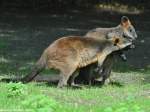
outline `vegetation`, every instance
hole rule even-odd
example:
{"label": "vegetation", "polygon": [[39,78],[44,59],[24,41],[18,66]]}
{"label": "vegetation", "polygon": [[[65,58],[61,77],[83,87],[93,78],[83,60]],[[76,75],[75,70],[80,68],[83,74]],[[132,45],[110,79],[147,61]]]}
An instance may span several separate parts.
{"label": "vegetation", "polygon": [[115,6],[119,7],[124,9],[125,8],[133,9],[133,12],[136,8],[139,9],[148,9],[150,8],[148,4],[149,4],[149,1],[145,0],[133,0],[135,1],[127,0],[95,0],[43,0],[45,1],[39,0],[15,0],[11,1],[7,0],[1,0],[0,2],[0,6],[2,9],[13,8],[13,10],[18,8],[21,9],[36,10],[42,10],[53,9],[58,10],[60,9],[65,10],[79,8],[84,8],[88,9],[90,8],[92,9],[96,6],[100,6],[105,9],[107,6],[107,10],[111,3],[111,7],[113,8]]}
{"label": "vegetation", "polygon": [[7,84],[5,83],[0,83],[0,111],[17,111],[17,110],[33,112],[76,112],[109,112],[148,112],[150,111],[149,104],[150,106],[150,101],[149,90],[150,84],[145,84],[141,85],[133,84],[124,85],[123,87],[119,87],[111,85],[105,86],[101,88],[99,87],[86,87],[83,89],[73,89],[69,88],[59,89],[54,86],[50,85],[49,86],[43,83],[29,83],[31,84],[12,83]]}

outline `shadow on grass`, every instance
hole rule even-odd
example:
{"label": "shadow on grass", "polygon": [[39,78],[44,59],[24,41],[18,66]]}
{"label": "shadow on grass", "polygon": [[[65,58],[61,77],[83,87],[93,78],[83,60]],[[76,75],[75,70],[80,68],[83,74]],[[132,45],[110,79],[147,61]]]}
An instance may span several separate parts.
{"label": "shadow on grass", "polygon": [[93,82],[95,83],[90,86],[87,87],[95,87],[102,88],[102,87],[110,85],[111,86],[120,87],[124,87],[124,85],[119,82],[115,81],[111,82],[108,84],[101,84],[103,83],[99,81],[95,81],[97,82]]}
{"label": "shadow on grass", "polygon": [[[37,83],[36,86],[43,86],[55,88],[59,88],[56,86],[58,85],[58,81],[54,81],[50,82],[45,82]],[[81,89],[85,88],[83,85],[79,86],[81,85],[71,86],[67,85],[67,86],[62,87],[62,89]]]}
{"label": "shadow on grass", "polygon": [[124,87],[124,85],[119,82],[115,81],[113,82],[111,82],[110,85],[118,87]]}

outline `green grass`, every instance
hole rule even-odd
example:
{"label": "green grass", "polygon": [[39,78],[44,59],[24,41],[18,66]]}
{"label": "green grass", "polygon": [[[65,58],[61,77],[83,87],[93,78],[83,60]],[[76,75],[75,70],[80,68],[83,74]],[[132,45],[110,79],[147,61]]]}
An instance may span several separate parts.
{"label": "green grass", "polygon": [[5,83],[0,83],[0,111],[8,110],[12,111],[13,110],[17,111],[18,110],[23,110],[23,111],[27,110],[35,112],[39,111],[39,112],[43,111],[44,112],[49,112],[49,110],[56,112],[110,112],[149,112],[150,110],[150,106],[149,108],[150,102],[150,84],[145,84],[141,85],[135,84],[130,84],[119,87],[111,85],[101,87],[92,87],[90,88],[86,87],[82,89],[63,88],[63,89],[56,88],[56,86],[49,85],[49,86],[43,83],[34,83],[26,84],[16,83],[18,84],[12,83],[7,84]]}

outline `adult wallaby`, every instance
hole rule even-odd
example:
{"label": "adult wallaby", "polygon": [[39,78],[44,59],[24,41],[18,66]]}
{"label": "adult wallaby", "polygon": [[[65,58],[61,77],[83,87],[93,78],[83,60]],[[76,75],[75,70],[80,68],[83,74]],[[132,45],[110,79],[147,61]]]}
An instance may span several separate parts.
{"label": "adult wallaby", "polygon": [[76,75],[75,72],[76,71],[81,68],[93,63],[98,62],[99,70],[103,62],[107,56],[108,55],[113,52],[124,48],[132,44],[133,43],[129,40],[124,38],[119,37],[116,33],[115,36],[113,33],[109,35],[108,36],[109,39],[101,40],[93,38],[88,37],[84,38],[80,36],[75,36],[63,37],[53,42],[49,47],[45,49],[41,57],[37,62],[31,73],[30,73],[22,79],[22,82],[29,82],[45,68],[51,68],[58,69],[60,72],[60,79],[58,85],[58,87],[62,87],[66,85],[69,78],[70,76],[71,78],[71,85],[75,84],[74,83],[74,79]]}
{"label": "adult wallaby", "polygon": [[[108,28],[97,28],[89,31],[85,36],[86,37],[91,37],[97,39],[104,40],[102,39],[107,39],[107,36],[111,33],[116,33],[120,35],[119,37],[123,37],[128,39],[132,41],[134,41],[137,37],[137,35],[133,26],[128,18],[129,17],[123,16],[121,19],[121,20],[120,24],[116,27]],[[113,53],[108,56],[104,62],[103,66],[102,67],[102,71],[103,72],[99,73],[94,70],[97,68],[97,63],[89,65],[81,69],[80,68],[80,73],[78,77],[77,76],[77,80],[91,84],[91,81],[97,78],[103,77],[102,78],[102,84],[104,84],[106,79],[109,78],[114,61],[114,60],[116,56],[116,55],[120,55],[121,54],[122,58],[126,59],[125,55],[123,54],[122,53],[123,52],[118,51],[114,53]],[[134,46],[132,45],[129,47],[131,48]]]}

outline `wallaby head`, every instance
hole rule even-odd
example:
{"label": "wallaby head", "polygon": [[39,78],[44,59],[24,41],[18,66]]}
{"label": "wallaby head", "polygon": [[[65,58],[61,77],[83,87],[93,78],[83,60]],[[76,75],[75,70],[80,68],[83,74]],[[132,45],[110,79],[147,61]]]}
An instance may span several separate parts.
{"label": "wallaby head", "polygon": [[137,35],[134,27],[131,23],[131,22],[128,17],[124,16],[121,18],[120,24],[116,27],[108,28],[97,28],[89,31],[86,35],[87,37],[91,37],[99,39],[103,39],[107,38],[107,34],[108,35],[111,33],[118,33],[117,36],[119,33],[119,37],[123,37],[129,39],[133,41],[134,40],[137,38]]}
{"label": "wallaby head", "polygon": [[127,16],[123,16],[121,19],[121,25],[123,29],[123,36],[132,40],[135,40],[137,37],[137,35],[134,27],[131,23],[131,22]]}

